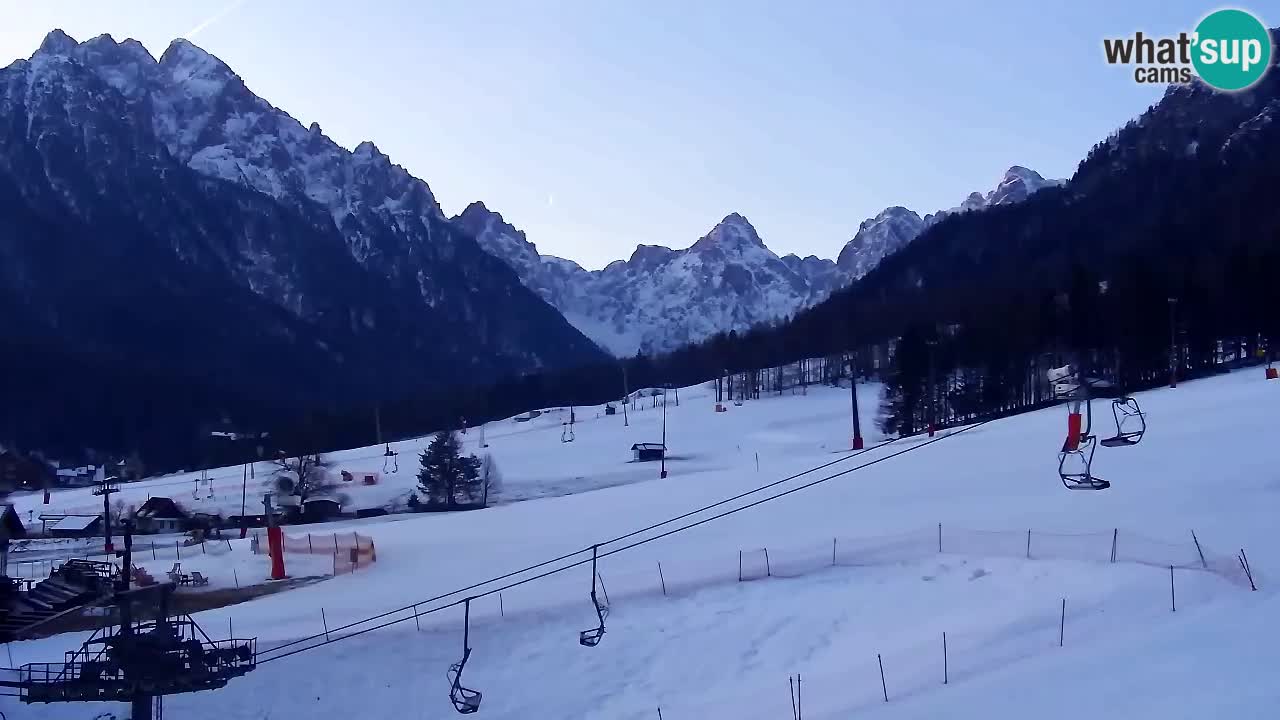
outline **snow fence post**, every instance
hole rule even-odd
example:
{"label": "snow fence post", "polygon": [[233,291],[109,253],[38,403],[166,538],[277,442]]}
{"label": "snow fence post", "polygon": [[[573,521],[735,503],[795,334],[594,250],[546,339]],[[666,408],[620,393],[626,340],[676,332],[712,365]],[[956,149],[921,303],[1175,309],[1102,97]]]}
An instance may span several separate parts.
{"label": "snow fence post", "polygon": [[157,559],[156,556],[155,545],[153,541],[151,544],[150,542],[153,559],[153,560]]}
{"label": "snow fence post", "polygon": [[771,577],[771,567],[767,547],[763,548],[764,554],[766,561],[766,573],[767,577]]}
{"label": "snow fence post", "polygon": [[238,573],[237,573],[235,568],[234,567],[232,568],[233,572],[233,578],[237,589],[239,589],[238,577]]}
{"label": "snow fence post", "polygon": [[1113,528],[1113,539],[1111,548],[1110,563],[1116,563],[1117,553],[1118,528]]}
{"label": "snow fence post", "polygon": [[942,554],[942,524],[938,522],[938,552]]}
{"label": "snow fence post", "polygon": [[1065,598],[1062,599],[1060,622],[1060,639],[1059,646],[1063,648],[1064,642],[1065,614]]}
{"label": "snow fence post", "polygon": [[738,578],[738,582],[742,582],[743,578],[743,554],[742,550],[739,550],[739,559]]}
{"label": "snow fence post", "polygon": [[329,631],[327,625],[327,621],[324,608],[322,606],[321,610],[322,614],[322,621],[324,628],[326,643],[330,641]]}
{"label": "snow fence post", "polygon": [[1205,558],[1200,544],[1194,530],[1191,530],[1192,537],[1197,549],[1198,554],[1200,558],[1202,564],[1202,568],[1207,569],[1207,562]]}
{"label": "snow fence post", "polygon": [[1252,592],[1257,590],[1247,556],[1243,548],[1241,548],[1237,558],[1248,579]]}
{"label": "snow fence post", "polygon": [[500,617],[505,617],[505,613],[503,593],[499,592]]}
{"label": "snow fence post", "polygon": [[314,553],[313,545],[312,540],[312,534],[308,533],[307,537],[308,543],[308,553]]}
{"label": "snow fence post", "polygon": [[882,690],[884,698],[884,702],[888,703],[887,688],[885,681],[882,658],[878,652],[877,657],[879,666],[880,676],[882,683]]}
{"label": "snow fence post", "polygon": [[421,632],[419,615],[418,609],[418,605],[416,603],[413,607],[414,615],[416,630]]}
{"label": "snow fence post", "polygon": [[202,554],[207,554],[207,550],[206,547],[204,539],[203,541],[202,539],[201,544]]}
{"label": "snow fence post", "polygon": [[1176,595],[1174,579],[1174,565],[1169,565],[1171,600],[1171,612],[1176,612]]}
{"label": "snow fence post", "polygon": [[833,537],[832,565],[834,567],[837,563],[837,545],[838,539]]}
{"label": "snow fence post", "polygon": [[798,720],[798,714],[797,710],[794,677],[789,675],[788,679],[792,710],[793,714],[793,720]]}
{"label": "snow fence post", "polygon": [[662,591],[665,598],[667,595],[667,589],[665,584],[665,580],[660,560],[657,564],[660,580]]}
{"label": "snow fence post", "polygon": [[177,559],[181,560],[180,549],[180,545],[179,541],[175,540],[175,550],[177,557]]}
{"label": "snow fence post", "polygon": [[1030,560],[1031,554],[1030,556],[1031,544],[1032,530],[1028,529],[1027,533],[1026,552],[1026,558]]}
{"label": "snow fence post", "polygon": [[944,630],[942,634],[942,639],[944,662],[944,685],[947,685],[949,680],[948,673],[947,644],[946,633]]}

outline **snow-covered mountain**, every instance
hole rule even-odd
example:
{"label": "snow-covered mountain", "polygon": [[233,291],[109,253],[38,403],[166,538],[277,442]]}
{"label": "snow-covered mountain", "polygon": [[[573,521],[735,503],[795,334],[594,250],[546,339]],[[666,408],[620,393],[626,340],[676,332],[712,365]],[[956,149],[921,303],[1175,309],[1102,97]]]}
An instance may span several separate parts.
{"label": "snow-covered mountain", "polygon": [[915,212],[899,206],[887,208],[876,216],[863,222],[854,236],[840,252],[836,263],[844,274],[846,283],[860,278],[873,269],[885,258],[902,249],[928,228],[953,214],[980,210],[994,206],[1020,202],[1041,189],[1062,184],[1062,180],[1047,180],[1033,170],[1020,166],[1012,166],[1005,173],[995,188],[986,193],[972,192],[957,206],[926,215],[922,217]]}
{"label": "snow-covered mountain", "polygon": [[841,249],[836,262],[845,282],[860,278],[872,269],[884,258],[899,250],[918,236],[926,225],[918,214],[901,206],[895,206],[886,209],[874,217],[863,221],[854,237]]}
{"label": "snow-covered mountain", "polygon": [[55,29],[31,57],[0,69],[0,213],[11,231],[0,234],[0,316],[19,306],[21,323],[5,331],[49,343],[68,343],[89,359],[108,357],[126,367],[146,367],[163,354],[186,373],[205,378],[279,379],[281,395],[329,403],[329,396],[371,398],[454,381],[470,381],[598,360],[603,354],[524,284],[508,266],[485,251],[444,217],[429,187],[366,141],[350,152],[251,92],[226,64],[185,40],[175,40],[157,61],[141,44],[104,35],[80,44]]}
{"label": "snow-covered mountain", "polygon": [[541,255],[525,235],[480,203],[473,203],[453,221],[476,238],[483,248],[508,262],[530,288],[561,311],[567,320],[606,349],[619,356],[670,350],[722,331],[742,331],[763,322],[783,318],[830,293],[831,283],[822,284],[823,271],[832,276],[835,264],[815,258],[780,258],[768,249],[748,220],[737,213],[730,214],[688,249],[676,250],[654,245],[639,245],[628,260],[615,261],[599,271],[587,271],[569,260]]}
{"label": "snow-covered mountain", "polygon": [[985,194],[973,192],[961,205],[923,217],[903,206],[890,207],[863,223],[835,260],[790,254],[781,258],[767,248],[747,219],[736,213],[728,215],[706,236],[684,251],[656,245],[640,245],[626,261],[615,261],[599,271],[587,271],[570,260],[541,254],[526,235],[478,201],[454,218],[454,223],[476,238],[482,248],[511,265],[528,288],[561,311],[569,322],[610,352],[620,356],[665,351],[726,331],[741,330],[789,315],[827,297],[832,292],[867,274],[884,258],[903,248],[929,227],[949,215],[1018,201],[1057,181],[1047,181],[1035,172],[1016,165],[1008,170],[996,188]]}

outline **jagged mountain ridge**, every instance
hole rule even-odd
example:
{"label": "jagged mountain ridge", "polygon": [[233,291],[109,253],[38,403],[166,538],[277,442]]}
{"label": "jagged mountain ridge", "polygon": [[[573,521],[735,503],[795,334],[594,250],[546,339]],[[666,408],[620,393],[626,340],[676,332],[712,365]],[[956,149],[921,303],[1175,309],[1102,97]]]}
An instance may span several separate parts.
{"label": "jagged mountain ridge", "polygon": [[817,302],[871,271],[886,257],[902,249],[927,228],[954,214],[1019,202],[1044,187],[1057,184],[1028,169],[1016,165],[1007,171],[997,187],[985,194],[974,192],[961,205],[923,217],[903,207],[890,207],[863,223],[835,260],[790,254],[781,258],[770,250],[745,218],[733,212],[689,248],[677,251],[660,245],[639,245],[628,260],[618,260],[598,271],[587,271],[570,260],[541,254],[525,234],[480,202],[472,203],[453,221],[476,239],[486,251],[508,263],[527,286],[559,310],[576,327],[616,356],[669,351],[720,332],[738,331],[785,318]]}
{"label": "jagged mountain ridge", "polygon": [[[114,368],[110,384],[90,369],[64,382],[76,387],[127,384],[118,377],[152,374],[156,386],[181,385],[202,399],[168,417],[279,410],[365,402],[443,383],[480,383],[500,376],[596,361],[600,350],[523,284],[507,264],[495,259],[444,217],[428,187],[366,142],[350,152],[254,95],[225,64],[186,41],[175,41],[157,62],[138,42],[102,36],[80,43],[54,30],[31,57],[0,69],[0,203],[7,232],[0,239],[0,310],[17,319],[6,327],[6,345],[39,349],[40,356],[78,358],[79,367]],[[106,404],[100,424],[157,400],[142,390]]]}
{"label": "jagged mountain ridge", "polygon": [[720,331],[743,330],[764,321],[783,318],[830,292],[826,287],[815,287],[799,267],[805,261],[786,261],[769,250],[749,222],[739,214],[730,214],[688,249],[676,250],[654,245],[639,245],[629,259],[616,261],[597,271],[588,271],[569,260],[539,254],[535,245],[503,218],[480,203],[472,203],[453,221],[477,238],[483,248],[511,264],[528,286],[558,308],[570,322],[613,354],[622,356],[670,350]]}

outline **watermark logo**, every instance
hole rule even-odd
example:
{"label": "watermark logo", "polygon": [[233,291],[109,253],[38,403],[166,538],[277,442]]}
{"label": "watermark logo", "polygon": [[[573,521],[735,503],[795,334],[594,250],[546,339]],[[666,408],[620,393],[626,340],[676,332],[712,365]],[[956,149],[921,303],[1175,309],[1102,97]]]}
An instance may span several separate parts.
{"label": "watermark logo", "polygon": [[1184,32],[1172,37],[1150,37],[1139,31],[1131,37],[1103,39],[1104,53],[1109,65],[1134,65],[1134,80],[1140,83],[1189,84],[1194,74],[1211,87],[1224,91],[1235,91],[1248,88],[1260,80],[1269,67],[1273,50],[1270,33],[1265,25],[1254,15],[1240,9],[1222,9],[1206,15],[1191,33]]}

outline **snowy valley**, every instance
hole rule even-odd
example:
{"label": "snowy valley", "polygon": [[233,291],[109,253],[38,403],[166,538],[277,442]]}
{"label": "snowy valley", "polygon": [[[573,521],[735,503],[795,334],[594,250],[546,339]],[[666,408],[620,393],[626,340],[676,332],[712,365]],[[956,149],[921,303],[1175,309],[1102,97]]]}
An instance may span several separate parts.
{"label": "snowy valley", "polygon": [[[465,684],[485,693],[479,717],[635,718],[789,718],[788,678],[799,673],[804,716],[816,719],[934,717],[1265,717],[1280,697],[1263,676],[1280,655],[1256,638],[1274,626],[1276,562],[1270,509],[1276,486],[1266,433],[1280,405],[1279,386],[1252,369],[1137,395],[1150,417],[1149,435],[1135,448],[1100,450],[1096,468],[1114,483],[1106,493],[1068,492],[1054,475],[1064,421],[1061,407],[893,442],[872,432],[864,454],[848,454],[849,390],[814,385],[714,412],[713,391],[702,385],[667,394],[668,478],[659,479],[657,463],[629,463],[631,443],[656,440],[664,414],[648,397],[626,416],[578,407],[575,442],[561,442],[564,414],[489,423],[483,440],[503,465],[509,490],[533,498],[535,489],[588,480],[578,491],[466,513],[396,516],[341,524],[377,541],[377,563],[358,572],[196,616],[203,626],[259,638],[260,666],[222,690],[169,698],[168,713],[278,719],[452,715],[444,671],[462,655],[462,599],[473,596]],[[601,542],[599,572],[610,606],[599,648],[580,647],[577,633],[598,623],[589,598],[591,548]],[[82,634],[11,644],[15,664],[55,660]],[[423,439],[400,442],[401,470],[371,492],[407,491]],[[84,718],[86,707],[21,706],[6,697],[0,704],[9,717]],[[264,574],[237,548],[198,567]],[[379,447],[332,454],[341,467],[368,468]],[[137,483],[136,493],[189,487],[191,476]],[[876,384],[863,385],[864,429],[874,426]],[[213,472],[218,496],[238,485],[238,467]],[[1259,590],[1254,593],[1235,559],[1238,548],[1247,548]],[[692,512],[688,517],[613,542],[608,539]],[[480,433],[473,427],[463,439],[467,451],[479,451]],[[495,581],[485,580],[558,557],[562,560]],[[1208,683],[1254,690],[1224,694],[1205,692]],[[1077,680],[1082,666],[1101,670],[1083,687]],[[1230,408],[1235,423],[1208,422]],[[329,529],[287,528],[290,536]],[[59,492],[54,505],[78,501]],[[122,713],[102,703],[92,712]]]}

